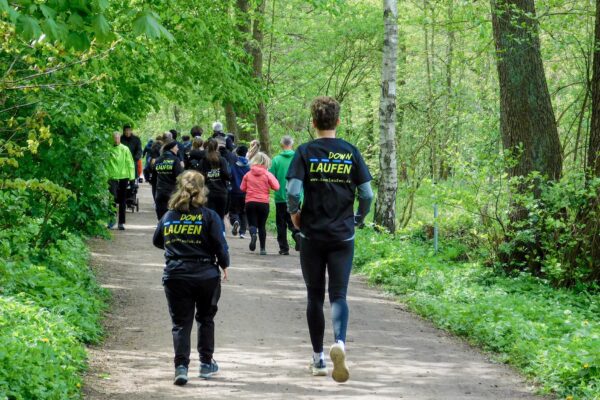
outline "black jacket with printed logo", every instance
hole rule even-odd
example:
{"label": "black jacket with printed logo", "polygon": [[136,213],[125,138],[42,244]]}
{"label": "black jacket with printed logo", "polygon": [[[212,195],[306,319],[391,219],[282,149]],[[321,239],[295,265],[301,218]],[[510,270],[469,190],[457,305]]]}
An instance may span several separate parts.
{"label": "black jacket with printed logo", "polygon": [[174,191],[176,187],[176,182],[177,176],[184,170],[181,166],[179,157],[170,151],[165,151],[156,161],[154,165],[153,170],[156,176],[156,192],[157,196],[170,196]]}
{"label": "black jacket with printed logo", "polygon": [[164,279],[177,278],[211,279],[219,276],[218,265],[224,269],[228,267],[230,262],[227,243],[224,236],[222,221],[214,211],[204,207],[199,207],[184,213],[174,210],[167,211],[159,223],[153,237],[153,244],[157,247],[165,250],[166,266],[164,270]]}
{"label": "black jacket with printed logo", "polygon": [[214,167],[206,157],[200,161],[199,171],[204,175],[206,182],[206,186],[209,190],[209,196],[223,196],[228,194],[228,183],[231,179],[229,166],[225,158],[219,156],[219,165]]}

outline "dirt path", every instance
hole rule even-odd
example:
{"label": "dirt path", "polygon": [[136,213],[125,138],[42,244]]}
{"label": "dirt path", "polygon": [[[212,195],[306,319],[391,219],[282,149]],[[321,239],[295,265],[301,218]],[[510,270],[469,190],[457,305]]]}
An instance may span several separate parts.
{"label": "dirt path", "polygon": [[[261,257],[248,251],[247,240],[228,237],[232,256],[231,280],[224,285],[216,321],[216,358],[221,368],[221,373],[208,382],[197,377],[198,355],[192,352],[191,379],[186,387],[177,387],[172,384],[172,347],[169,316],[161,284],[162,252],[151,245],[151,237],[156,223],[149,196],[149,188],[142,184],[140,213],[127,215],[127,231],[115,231],[115,240],[93,242],[93,260],[103,284],[114,293],[114,303],[106,321],[108,336],[104,345],[90,349],[90,370],[86,379],[85,395],[89,399],[180,399],[187,398],[220,399],[310,399],[325,396],[330,399],[537,399],[521,378],[507,368],[487,361],[483,355],[405,311],[397,304],[354,277],[349,290],[350,322],[347,348],[352,379],[340,386],[330,378],[314,378],[308,374],[308,361],[312,353],[305,320],[305,294],[297,255],[286,257],[275,255]],[[271,240],[266,248],[276,254],[276,243]],[[330,320],[326,339],[331,339]]]}

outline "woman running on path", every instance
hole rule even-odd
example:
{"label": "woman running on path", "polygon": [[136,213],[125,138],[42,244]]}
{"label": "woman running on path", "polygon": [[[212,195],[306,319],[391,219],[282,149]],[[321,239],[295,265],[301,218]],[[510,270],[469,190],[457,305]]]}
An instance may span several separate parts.
{"label": "woman running on path", "polygon": [[169,200],[169,210],[159,223],[154,235],[153,244],[157,247],[165,250],[166,265],[163,275],[163,284],[172,321],[172,328],[176,385],[185,385],[188,380],[188,369],[190,361],[190,338],[194,317],[194,312],[198,327],[198,349],[200,356],[200,377],[208,378],[218,371],[218,365],[213,358],[214,348],[214,320],[221,291],[219,266],[223,271],[223,279],[227,281],[229,261],[228,247],[223,234],[223,225],[218,215],[212,210],[203,206],[207,201],[203,175],[195,171],[186,171],[177,178],[177,190]]}
{"label": "woman running on path", "polygon": [[267,155],[259,151],[251,161],[251,170],[244,175],[240,187],[242,191],[246,193],[246,210],[251,238],[249,246],[250,251],[256,250],[257,232],[260,240],[260,255],[266,255],[266,223],[269,213],[269,190],[279,190],[280,186],[275,176],[268,171],[271,161]]}
{"label": "woman running on path", "polygon": [[[323,309],[326,285],[325,273],[329,278],[329,293],[335,342],[330,349],[330,357],[333,363],[332,377],[337,383],[349,380],[349,371],[345,361],[345,345],[349,311],[346,299],[354,252],[354,227],[363,221],[369,211],[373,195],[370,184],[372,177],[358,149],[350,143],[336,137],[336,129],[339,123],[340,106],[336,100],[330,97],[319,97],[312,102],[311,112],[318,139],[299,146],[288,171],[288,210],[295,226],[301,230],[302,242],[300,249],[301,268],[307,289],[307,320],[314,354],[309,367],[314,376],[326,376],[327,372],[323,351],[323,344],[325,324]],[[357,189],[359,201],[358,213],[354,216],[353,207]],[[304,200],[301,213],[299,209],[300,196],[304,188]]]}
{"label": "woman running on path", "polygon": [[162,155],[158,158],[153,167],[153,171],[156,175],[156,191],[155,202],[157,218],[160,220],[168,210],[168,203],[171,196],[175,190],[177,177],[183,170],[178,154],[178,149],[177,142],[172,140],[164,145],[162,149]]}
{"label": "woman running on path", "polygon": [[209,190],[207,207],[215,211],[223,222],[226,211],[228,202],[228,183],[230,179],[230,172],[228,163],[220,154],[218,147],[218,142],[214,139],[210,139],[205,145],[206,156],[200,162],[200,172],[204,175],[206,182],[206,186]]}

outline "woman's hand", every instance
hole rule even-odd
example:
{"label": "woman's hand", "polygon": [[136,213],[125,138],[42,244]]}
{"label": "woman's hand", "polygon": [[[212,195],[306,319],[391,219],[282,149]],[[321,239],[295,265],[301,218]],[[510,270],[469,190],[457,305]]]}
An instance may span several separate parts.
{"label": "woman's hand", "polygon": [[292,222],[296,229],[300,229],[301,221],[301,217],[300,212],[298,212],[294,214],[291,214],[291,218]]}
{"label": "woman's hand", "polygon": [[223,272],[222,281],[228,281],[228,268],[224,268],[226,269],[223,269]]}

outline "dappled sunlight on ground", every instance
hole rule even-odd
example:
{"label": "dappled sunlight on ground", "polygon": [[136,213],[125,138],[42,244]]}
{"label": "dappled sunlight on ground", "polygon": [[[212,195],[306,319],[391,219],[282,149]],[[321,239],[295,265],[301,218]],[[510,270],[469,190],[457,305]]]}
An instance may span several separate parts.
{"label": "dappled sunlight on ground", "polygon": [[[349,289],[350,321],[347,346],[351,380],[343,385],[336,384],[330,377],[312,377],[308,371],[308,363],[312,353],[305,318],[306,293],[296,251],[289,256],[270,255],[262,256],[247,251],[248,240],[228,238],[232,253],[231,281],[223,283],[216,323],[216,358],[221,368],[220,373],[208,381],[198,378],[198,354],[193,350],[189,384],[179,388],[172,384],[173,373],[170,322],[161,282],[164,253],[150,245],[155,220],[154,213],[127,213],[127,231],[113,231],[113,242],[95,240],[93,258],[102,283],[113,292],[113,306],[105,321],[109,334],[104,345],[90,349],[91,363],[85,391],[88,399],[285,399],[315,399],[325,396],[329,399],[499,399],[534,399],[525,383],[508,368],[491,363],[464,343],[449,336],[407,312],[390,298],[366,286],[360,278],[353,278]],[[333,342],[328,307],[326,300],[326,344]],[[149,208],[148,188],[141,185],[141,210]],[[277,244],[271,237],[266,250],[276,254]],[[195,332],[192,336],[193,349],[196,337]]]}

